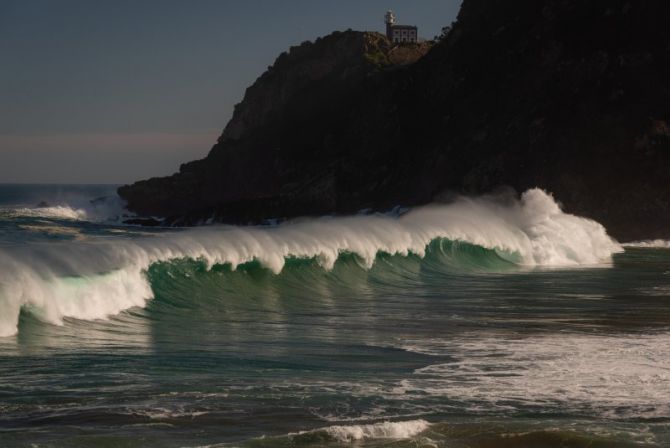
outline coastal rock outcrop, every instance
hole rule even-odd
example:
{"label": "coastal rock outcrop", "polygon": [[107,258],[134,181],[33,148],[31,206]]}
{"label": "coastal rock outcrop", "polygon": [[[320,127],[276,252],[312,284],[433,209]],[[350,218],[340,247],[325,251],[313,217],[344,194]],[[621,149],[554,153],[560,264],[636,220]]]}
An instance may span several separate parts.
{"label": "coastal rock outcrop", "polygon": [[144,216],[163,216],[170,224],[191,225],[207,220],[243,223],[254,222],[267,217],[327,213],[338,210],[334,178],[331,172],[338,150],[340,138],[371,79],[391,71],[401,71],[425,55],[432,46],[430,42],[399,46],[394,45],[381,33],[346,31],[333,33],[314,42],[305,42],[280,55],[272,66],[246,91],[243,101],[235,107],[233,117],[206,158],[181,165],[179,172],[169,177],[145,180],[119,189],[119,194],[127,201],[129,210]]}
{"label": "coastal rock outcrop", "polygon": [[130,209],[142,214],[166,216],[169,223],[194,224],[208,218],[223,222],[257,222],[263,218],[330,213],[351,213],[363,208],[384,209],[397,204],[414,205],[446,198],[445,192],[480,194],[506,186],[521,191],[538,186],[554,193],[566,211],[597,219],[619,240],[670,237],[670,26],[670,3],[660,0],[637,2],[621,0],[464,0],[458,19],[442,40],[432,47],[406,51],[410,59],[395,61],[393,48],[383,36],[372,33],[336,33],[284,55],[251,87],[216,145],[205,159],[183,165],[180,172],[170,177],[143,181],[118,189]]}

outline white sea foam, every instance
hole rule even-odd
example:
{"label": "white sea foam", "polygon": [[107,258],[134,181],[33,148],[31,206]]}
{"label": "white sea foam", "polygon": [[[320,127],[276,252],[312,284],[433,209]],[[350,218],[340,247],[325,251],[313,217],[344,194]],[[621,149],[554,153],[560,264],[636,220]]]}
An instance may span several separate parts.
{"label": "white sea foam", "polygon": [[87,219],[88,215],[85,209],[73,207],[65,205],[60,205],[56,206],[30,208],[28,207],[8,208],[3,208],[0,212],[3,215],[7,217],[19,217],[50,218],[57,219],[78,221]]}
{"label": "white sea foam", "polygon": [[[302,436],[303,435],[324,432],[336,440],[341,443],[349,444],[368,439],[395,440],[410,439],[429,429],[431,424],[424,420],[411,420],[409,421],[398,421],[394,422],[388,421],[371,424],[353,425],[336,425],[309,431],[304,431],[288,434],[288,437]],[[198,446],[193,448],[216,448],[230,445],[219,444]]]}
{"label": "white sea foam", "polygon": [[189,410],[181,408],[176,409],[160,408],[156,408],[144,409],[141,408],[137,409],[130,409],[126,410],[127,414],[145,417],[154,420],[179,419],[186,418],[194,419],[201,416],[209,414],[207,411],[201,411]]}
{"label": "white sea foam", "polygon": [[435,356],[448,356],[454,360],[437,363],[417,370],[413,376],[403,382],[398,393],[442,396],[486,411],[524,409],[534,406],[598,414],[610,418],[654,418],[670,416],[670,334],[606,336],[602,335],[558,334],[511,339],[503,335],[482,337],[474,335],[448,340],[406,341],[400,346],[407,350]]}
{"label": "white sea foam", "polygon": [[0,218],[15,218],[19,217],[52,219],[56,220],[79,221],[102,222],[118,222],[123,214],[125,205],[124,201],[117,196],[113,196],[102,198],[92,201],[88,198],[75,195],[66,199],[59,203],[46,206],[26,207],[28,206],[6,206],[0,207]]}
{"label": "white sea foam", "polygon": [[347,443],[367,439],[409,439],[427,430],[431,426],[426,420],[410,420],[412,421],[388,422],[383,422],[372,424],[362,425],[332,426],[322,429],[332,437],[339,441]]}
{"label": "white sea foam", "polygon": [[656,240],[647,240],[627,243],[623,244],[624,247],[639,248],[670,248],[670,240],[664,240],[658,239]]}
{"label": "white sea foam", "polygon": [[203,260],[209,265],[229,264],[233,267],[256,260],[276,274],[282,270],[287,257],[314,258],[326,269],[331,269],[341,253],[355,253],[366,267],[371,267],[378,253],[424,255],[428,244],[437,237],[466,242],[498,251],[525,266],[577,266],[610,263],[612,254],[622,250],[621,246],[609,237],[601,225],[593,221],[563,213],[551,196],[538,188],[526,192],[519,201],[502,205],[490,199],[462,199],[449,205],[436,205],[418,208],[398,217],[377,215],[305,220],[272,227],[231,227],[200,228],[182,232],[163,233],[140,239],[88,240],[0,249],[0,337],[16,334],[19,311],[23,307],[49,323],[62,324],[63,318],[102,319],[131,307],[142,306],[153,295],[144,273],[152,263],[186,257]]}

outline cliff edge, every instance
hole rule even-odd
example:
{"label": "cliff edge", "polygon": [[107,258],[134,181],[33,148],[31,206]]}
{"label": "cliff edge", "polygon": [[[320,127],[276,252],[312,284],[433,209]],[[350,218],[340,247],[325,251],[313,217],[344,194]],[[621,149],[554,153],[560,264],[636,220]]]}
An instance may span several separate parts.
{"label": "cliff edge", "polygon": [[339,141],[371,79],[390,72],[402,71],[425,55],[433,44],[427,43],[395,46],[381,33],[347,31],[336,32],[312,42],[305,42],[280,55],[272,65],[246,90],[243,101],[236,106],[231,120],[205,159],[183,164],[179,172],[171,176],[140,181],[119,189],[119,195],[127,201],[128,209],[141,215],[166,217],[169,224],[191,225],[212,217],[215,221],[244,223],[253,222],[266,217],[327,213],[338,209],[334,177],[331,172],[336,163]]}
{"label": "cliff edge", "polygon": [[670,3],[660,0],[637,2],[622,0],[464,0],[459,17],[449,33],[435,47],[417,50],[418,57],[393,63],[385,36],[368,33],[337,33],[280,58],[250,89],[208,158],[187,164],[171,177],[139,182],[118,190],[132,211],[169,217],[168,223],[192,224],[212,216],[220,222],[253,222],[263,218],[387,208],[399,203],[413,205],[441,199],[445,192],[480,194],[506,185],[520,191],[537,186],[553,192],[566,211],[596,219],[620,240],[670,237],[670,31]]}

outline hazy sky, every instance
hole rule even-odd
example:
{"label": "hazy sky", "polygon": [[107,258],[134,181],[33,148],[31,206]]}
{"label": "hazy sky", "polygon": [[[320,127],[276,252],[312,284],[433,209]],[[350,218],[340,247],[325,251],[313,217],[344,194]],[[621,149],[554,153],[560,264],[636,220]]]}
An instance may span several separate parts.
{"label": "hazy sky", "polygon": [[416,24],[422,37],[431,38],[455,18],[462,0],[243,0],[0,0],[0,182],[85,183],[123,183],[176,171],[180,163],[205,156],[230,117],[234,105],[241,100],[245,89],[289,46],[338,30],[383,30],[383,14],[393,8],[401,23]]}

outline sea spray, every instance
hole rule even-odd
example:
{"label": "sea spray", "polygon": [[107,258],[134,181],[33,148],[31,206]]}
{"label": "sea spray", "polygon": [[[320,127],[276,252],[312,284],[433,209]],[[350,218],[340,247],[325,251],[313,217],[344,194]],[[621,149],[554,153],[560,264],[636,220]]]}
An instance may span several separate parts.
{"label": "sea spray", "polygon": [[92,199],[88,196],[80,193],[61,194],[46,201],[39,198],[49,197],[48,192],[34,193],[34,196],[19,198],[20,204],[0,204],[0,220],[24,218],[32,218],[37,219],[42,218],[59,221],[84,221],[98,223],[109,223],[120,222],[123,216],[133,215],[125,211],[125,201],[105,189],[101,189],[99,193],[107,193],[107,195],[96,197]]}
{"label": "sea spray", "polygon": [[241,227],[225,226],[155,234],[150,237],[109,241],[75,241],[0,249],[0,337],[16,334],[19,314],[22,308],[48,323],[61,324],[64,318],[101,319],[135,306],[142,306],[153,294],[145,273],[153,263],[185,258],[204,261],[207,266],[228,265],[233,269],[242,264],[256,261],[276,274],[280,273],[288,258],[315,259],[325,269],[331,269],[341,254],[348,253],[358,256],[366,268],[371,267],[379,253],[405,256],[409,254],[424,256],[428,245],[436,239],[465,242],[493,250],[522,266],[575,266],[608,263],[613,254],[622,250],[621,246],[609,237],[603,227],[594,221],[563,213],[550,195],[538,188],[524,193],[519,201],[502,204],[492,199],[460,199],[449,205],[434,205],[417,208],[399,217],[379,215],[313,219],[286,223],[275,227]]}
{"label": "sea spray", "polygon": [[670,240],[665,240],[657,239],[655,240],[646,240],[627,243],[623,245],[624,247],[637,248],[647,248],[666,249],[670,249]]}

